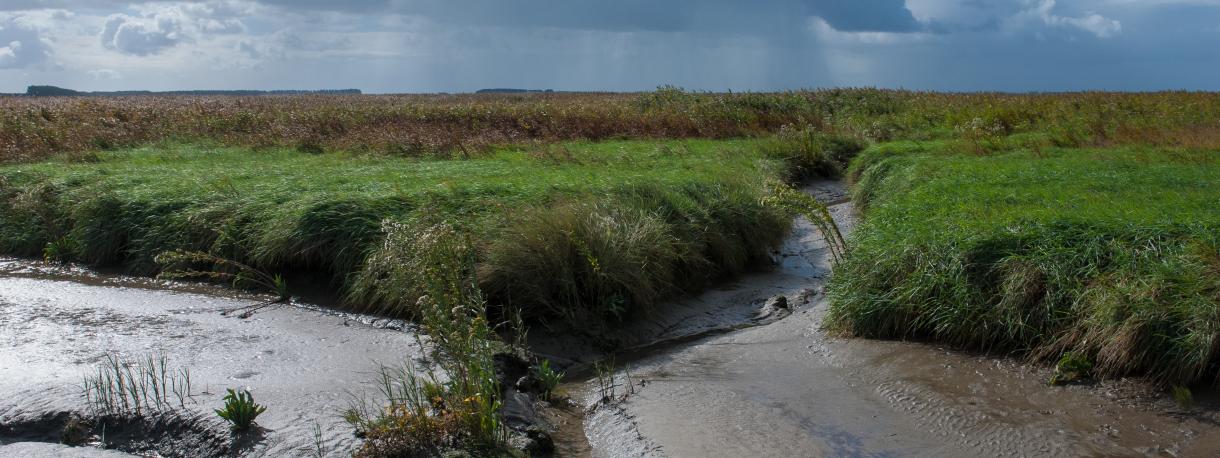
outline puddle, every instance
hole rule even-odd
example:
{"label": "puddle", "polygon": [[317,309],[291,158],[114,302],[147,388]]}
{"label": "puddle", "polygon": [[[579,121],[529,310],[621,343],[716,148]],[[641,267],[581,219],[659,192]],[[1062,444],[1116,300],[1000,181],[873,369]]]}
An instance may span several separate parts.
{"label": "puddle", "polygon": [[[1009,359],[967,354],[925,344],[833,338],[819,330],[828,305],[820,292],[829,267],[822,240],[802,221],[780,255],[783,261],[777,271],[753,277],[729,290],[713,292],[705,305],[715,307],[714,300],[731,299],[754,305],[778,291],[794,306],[789,317],[754,327],[723,323],[731,331],[655,349],[631,359],[615,376],[616,402],[600,403],[605,383],[594,380],[577,381],[565,387],[588,408],[584,421],[584,437],[559,437],[567,442],[587,444],[580,455],[612,457],[661,456],[735,457],[740,456],[1213,456],[1220,446],[1220,405],[1214,393],[1196,393],[1196,407],[1185,412],[1161,393],[1133,379],[1063,387],[1046,386],[1051,370]],[[831,211],[847,231],[856,218],[850,204],[837,204]],[[834,193],[821,189],[814,194],[833,201]]]}
{"label": "puddle", "polygon": [[[58,456],[64,453],[94,453],[88,449],[63,450],[62,446],[26,441],[12,430],[24,427],[34,434],[51,416],[85,412],[80,382],[109,354],[136,357],[163,352],[171,366],[189,367],[194,394],[184,416],[198,429],[228,436],[228,429],[214,414],[227,388],[248,388],[268,410],[257,420],[264,430],[252,441],[232,440],[232,455],[297,456],[315,452],[315,428],[321,429],[323,449],[343,456],[359,445],[351,428],[339,417],[354,396],[374,396],[376,372],[381,364],[422,366],[424,353],[410,326],[400,321],[326,311],[302,304],[265,307],[246,320],[220,312],[259,303],[265,298],[202,285],[165,283],[154,280],[102,275],[71,268],[4,260],[0,269],[0,456]],[[225,447],[161,449],[153,444],[152,451],[165,455],[206,456]]]}

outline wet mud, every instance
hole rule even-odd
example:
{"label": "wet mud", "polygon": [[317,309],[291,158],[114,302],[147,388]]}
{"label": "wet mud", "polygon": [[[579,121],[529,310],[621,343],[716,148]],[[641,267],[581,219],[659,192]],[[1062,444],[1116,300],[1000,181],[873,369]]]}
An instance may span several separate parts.
{"label": "wet mud", "polygon": [[[1051,368],[1016,359],[959,352],[921,343],[836,338],[820,330],[827,308],[823,286],[831,268],[823,240],[809,224],[801,220],[780,254],[776,271],[750,277],[728,288],[684,303],[706,305],[709,319],[691,339],[663,332],[648,339],[674,343],[618,358],[619,367],[608,384],[606,375],[585,377],[564,387],[584,408],[584,437],[559,437],[561,445],[580,455],[606,457],[665,456],[964,456],[1215,456],[1220,450],[1220,405],[1214,392],[1197,393],[1193,408],[1178,407],[1164,392],[1137,380],[1093,382],[1061,387],[1047,386]],[[776,294],[784,296],[792,312],[783,318],[759,323],[741,320],[709,309],[743,307],[766,313],[759,307]],[[831,210],[841,227],[849,231],[857,217],[849,203],[838,203]],[[817,183],[809,191],[824,201],[845,202],[832,183]],[[686,314],[700,316],[697,306]]]}
{"label": "wet mud", "polygon": [[[111,456],[96,445],[132,453],[168,456],[299,456],[306,455],[347,456],[359,444],[352,428],[341,419],[341,412],[361,396],[376,400],[373,382],[381,365],[423,367],[425,353],[411,326],[399,321],[332,312],[301,303],[264,307],[246,319],[222,312],[257,304],[268,299],[204,285],[171,283],[98,274],[86,270],[19,261],[0,261],[0,456]],[[185,408],[136,421],[92,425],[90,440],[96,448],[58,446],[69,418],[91,416],[82,393],[82,379],[109,355],[139,357],[164,353],[170,366],[190,368],[193,390]],[[248,388],[267,411],[258,418],[258,430],[235,435],[215,413],[227,388]]]}

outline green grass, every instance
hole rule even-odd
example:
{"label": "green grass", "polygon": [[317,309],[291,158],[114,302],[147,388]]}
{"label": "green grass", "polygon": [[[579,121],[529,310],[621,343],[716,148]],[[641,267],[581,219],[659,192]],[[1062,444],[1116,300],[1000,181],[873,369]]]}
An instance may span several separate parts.
{"label": "green grass", "polygon": [[398,262],[410,256],[392,235],[393,227],[447,222],[472,235],[479,252],[480,281],[494,303],[522,308],[527,316],[559,316],[597,321],[644,311],[663,299],[740,271],[762,259],[788,228],[788,217],[760,203],[764,179],[782,173],[790,159],[768,159],[755,140],[678,140],[561,143],[531,148],[503,148],[468,160],[432,160],[344,154],[309,154],[290,149],[255,150],[199,145],[168,144],[97,154],[94,162],[54,161],[0,166],[0,253],[122,266],[137,274],[157,273],[156,255],[173,250],[200,251],[274,273],[303,270],[330,272],[352,308],[409,314],[420,291]]}
{"label": "green grass", "polygon": [[851,334],[874,337],[928,339],[968,348],[1023,354],[1052,361],[1071,351],[1093,360],[1095,376],[1147,375],[1163,383],[1188,384],[1216,377],[1220,343],[1220,155],[1213,151],[1136,147],[1103,149],[1009,148],[983,156],[947,142],[899,142],[874,146],[856,158],[848,172],[857,204],[865,209],[865,220],[851,237],[852,251],[831,280],[832,303],[828,326]]}

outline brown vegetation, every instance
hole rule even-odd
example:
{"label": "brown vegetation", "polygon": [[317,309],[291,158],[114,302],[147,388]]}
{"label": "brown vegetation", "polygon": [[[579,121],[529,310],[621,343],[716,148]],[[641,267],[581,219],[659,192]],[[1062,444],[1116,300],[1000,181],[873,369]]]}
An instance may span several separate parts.
{"label": "brown vegetation", "polygon": [[844,89],[774,93],[693,93],[674,88],[662,88],[654,92],[634,94],[554,93],[528,94],[404,95],[205,96],[67,97],[0,97],[0,162],[35,160],[58,154],[134,146],[163,140],[210,141],[243,146],[293,146],[312,153],[335,149],[406,156],[471,155],[490,145],[556,140],[626,138],[740,137],[777,131],[784,125],[812,126],[820,130],[844,131],[874,140],[963,138],[984,151],[990,140],[1023,133],[1038,133],[1032,142],[1052,146],[1091,146],[1127,143],[1200,147],[1220,146],[1220,94],[1179,92],[1153,93],[981,94],[952,94],[864,89]]}

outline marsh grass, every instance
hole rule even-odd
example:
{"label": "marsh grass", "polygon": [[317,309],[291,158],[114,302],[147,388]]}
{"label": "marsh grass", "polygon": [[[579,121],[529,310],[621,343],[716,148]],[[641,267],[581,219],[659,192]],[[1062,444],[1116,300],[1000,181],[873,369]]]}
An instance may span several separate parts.
{"label": "marsh grass", "polygon": [[412,266],[419,269],[416,278],[419,295],[413,302],[417,320],[437,350],[438,369],[429,367],[425,373],[418,373],[409,366],[398,369],[382,367],[380,385],[383,403],[372,407],[362,401],[356,403],[344,416],[366,435],[366,442],[356,456],[394,456],[436,452],[452,448],[495,453],[504,449],[509,435],[501,414],[502,389],[496,377],[493,355],[502,346],[487,319],[486,306],[474,275],[474,250],[468,235],[443,222],[411,230],[407,249],[415,255]]}
{"label": "marsh grass", "polygon": [[861,336],[935,340],[967,348],[1026,355],[1046,362],[1070,353],[1092,362],[1094,377],[1144,375],[1163,384],[1211,383],[1217,375],[1220,311],[1220,215],[1214,208],[1220,196],[1220,156],[1210,150],[1126,148],[1088,149],[1007,149],[980,156],[943,148],[944,142],[902,142],[874,147],[861,155],[851,167],[857,201],[865,208],[865,218],[852,237],[853,249],[837,268],[831,283],[830,328]]}
{"label": "marsh grass", "polygon": [[[1206,148],[1220,146],[1220,94],[1199,92],[1014,94],[984,93],[955,94],[858,88],[766,93],[703,93],[669,86],[650,92],[625,94],[419,95],[221,97],[0,97],[0,162],[35,161],[62,154],[72,162],[104,162],[102,151],[113,151],[170,141],[207,142],[258,149],[289,148],[316,155],[346,151],[401,157],[470,159],[494,152],[496,146],[583,140],[682,138],[726,138],[769,135],[786,126],[806,126],[819,132],[845,133],[875,141],[957,139],[965,150],[985,155],[1008,137],[1035,133],[1056,147],[1090,147],[1128,144]],[[544,153],[563,161],[561,148]]]}
{"label": "marsh grass", "polygon": [[785,125],[774,135],[760,142],[760,149],[765,156],[784,162],[783,179],[793,184],[809,178],[839,178],[854,157],[866,148],[867,143],[859,137],[824,131],[808,125],[800,128],[792,125]]}
{"label": "marsh grass", "polygon": [[95,373],[84,377],[83,394],[95,416],[141,416],[149,413],[184,407],[191,398],[191,381],[189,369],[183,368],[170,368],[166,355],[150,355],[142,358],[130,359],[108,354],[104,362],[98,365]]}
{"label": "marsh grass", "polygon": [[786,217],[760,204],[761,182],[777,165],[758,151],[754,140],[565,143],[568,158],[541,163],[526,149],[502,149],[490,155],[463,160],[406,159],[333,153],[315,155],[274,148],[256,151],[176,144],[102,153],[98,163],[51,162],[0,166],[0,253],[39,257],[52,250],[57,259],[126,268],[135,274],[194,273],[284,295],[283,282],[266,273],[309,271],[329,274],[349,309],[413,317],[420,284],[397,263],[415,255],[404,251],[410,231],[392,229],[449,220],[474,238],[481,285],[496,308],[497,319],[518,311],[526,318],[578,319],[590,326],[626,319],[676,295],[700,289],[716,279],[737,274],[765,260],[768,249],[780,241],[789,224]]}

